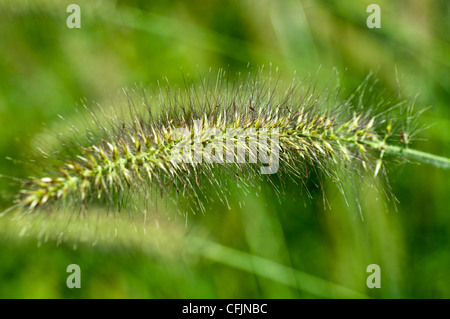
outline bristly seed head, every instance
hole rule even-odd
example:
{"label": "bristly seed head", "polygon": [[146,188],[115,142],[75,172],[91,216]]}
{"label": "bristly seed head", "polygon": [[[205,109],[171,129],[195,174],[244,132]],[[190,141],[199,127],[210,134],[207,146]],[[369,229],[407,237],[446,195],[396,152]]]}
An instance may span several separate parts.
{"label": "bristly seed head", "polygon": [[[101,132],[88,132],[87,145],[79,145],[75,156],[61,160],[52,174],[42,178],[33,178],[25,181],[17,199],[18,205],[30,211],[56,203],[79,203],[83,205],[104,200],[112,205],[128,193],[140,193],[147,199],[151,199],[151,190],[157,188],[162,197],[165,193],[181,194],[189,203],[191,209],[203,211],[208,192],[215,191],[223,202],[227,202],[226,176],[235,176],[237,182],[248,188],[264,177],[258,171],[263,161],[250,151],[250,140],[245,132],[253,129],[258,136],[252,141],[260,151],[271,151],[258,137],[263,132],[277,131],[279,143],[276,151],[279,155],[278,177],[301,180],[304,185],[312,172],[340,183],[344,174],[362,174],[366,171],[377,177],[383,169],[386,145],[408,146],[415,131],[403,120],[405,104],[375,103],[369,77],[348,98],[340,101],[334,95],[334,90],[317,93],[313,87],[303,88],[301,82],[294,81],[284,91],[278,79],[271,77],[264,79],[261,73],[232,81],[224,81],[224,72],[219,72],[216,79],[207,78],[198,85],[193,82],[178,90],[168,86],[149,103],[147,95],[140,95],[138,102],[127,93],[129,100],[129,119],[116,115],[107,117],[109,124],[101,123],[97,116],[92,115]],[[233,147],[236,153],[248,153],[248,159],[237,161],[204,161],[211,154],[205,151],[213,142],[216,149],[230,150],[229,140],[233,141]],[[194,140],[199,137],[201,161],[177,161],[173,156],[173,149],[179,148],[195,154],[198,146]],[[193,139],[187,142],[175,133],[182,129],[188,132]]]}

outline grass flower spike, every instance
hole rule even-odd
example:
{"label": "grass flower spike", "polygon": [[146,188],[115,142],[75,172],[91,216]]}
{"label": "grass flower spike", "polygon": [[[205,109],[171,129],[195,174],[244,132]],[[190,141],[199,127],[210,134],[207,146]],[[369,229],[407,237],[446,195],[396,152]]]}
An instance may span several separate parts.
{"label": "grass flower spike", "polygon": [[[24,181],[16,204],[26,210],[33,211],[47,207],[77,203],[85,206],[90,203],[108,203],[120,208],[129,194],[137,194],[150,201],[155,191],[163,197],[167,192],[171,198],[185,199],[192,211],[204,211],[212,190],[226,205],[230,179],[248,189],[254,187],[263,179],[290,178],[302,183],[307,191],[310,174],[328,178],[339,184],[349,174],[360,176],[369,172],[374,178],[384,174],[385,161],[407,159],[426,162],[446,168],[450,167],[448,159],[413,150],[409,146],[417,130],[416,118],[412,112],[412,103],[398,103],[379,98],[373,91],[374,81],[369,77],[347,98],[341,100],[337,94],[338,88],[328,88],[319,93],[315,87],[295,80],[286,87],[272,76],[265,78],[262,73],[229,80],[223,71],[216,77],[209,77],[198,83],[190,82],[180,89],[167,85],[151,98],[147,93],[127,93],[129,105],[125,110],[116,111],[102,120],[91,111],[92,120],[96,128],[88,132],[83,142],[72,143],[71,155],[47,156],[50,163],[43,175]],[[261,174],[264,168],[275,167],[274,176]]]}

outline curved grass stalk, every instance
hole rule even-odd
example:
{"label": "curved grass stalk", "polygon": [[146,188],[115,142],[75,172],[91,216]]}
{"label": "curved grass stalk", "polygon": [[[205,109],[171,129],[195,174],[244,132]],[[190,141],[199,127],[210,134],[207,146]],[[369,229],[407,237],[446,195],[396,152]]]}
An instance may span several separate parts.
{"label": "curved grass stalk", "polygon": [[426,163],[442,169],[450,169],[450,158],[448,158],[417,150],[405,147],[393,145],[386,144],[381,142],[365,142],[364,144],[380,151],[383,151],[388,154],[391,154],[397,157],[403,157],[407,159],[415,160],[421,163]]}
{"label": "curved grass stalk", "polygon": [[[89,149],[83,149],[85,156],[78,156],[79,162],[70,162],[58,169],[62,177],[54,178],[47,177],[30,181],[33,187],[23,190],[19,203],[31,209],[43,205],[48,201],[66,197],[71,194],[79,194],[81,201],[85,201],[90,191],[96,190],[97,199],[101,197],[103,192],[119,192],[137,180],[142,182],[146,179],[151,182],[155,179],[161,184],[161,180],[157,172],[162,173],[168,178],[182,179],[182,174],[191,172],[189,166],[208,165],[204,163],[177,163],[171,153],[181,140],[173,140],[172,128],[165,128],[165,134],[146,135],[143,131],[140,136],[133,137],[134,149],[130,149],[129,144],[117,137],[116,142],[106,142],[109,151],[101,146],[94,146]],[[400,146],[389,145],[379,139],[371,130],[371,122],[362,125],[355,122],[356,117],[340,126],[336,126],[328,115],[324,115],[317,120],[308,120],[291,127],[292,121],[299,123],[300,117],[288,115],[273,123],[262,125],[265,129],[269,127],[279,129],[280,149],[286,150],[280,157],[287,164],[297,152],[298,157],[309,162],[320,156],[315,165],[322,165],[323,157],[329,157],[333,162],[344,161],[351,162],[356,153],[350,149],[358,149],[360,156],[370,155],[370,150],[416,160],[444,168],[450,168],[450,160],[445,158]],[[202,144],[204,148],[215,141],[220,140],[219,146],[226,149],[225,139],[229,128],[238,126],[236,122],[229,124],[225,130],[221,122],[208,124],[208,128],[198,132],[202,139]],[[247,128],[260,126],[257,121],[244,122],[238,121]],[[211,126],[221,131],[213,139],[208,136]],[[237,149],[247,150],[249,146],[245,142],[237,145]],[[379,172],[382,154],[375,169],[375,176]],[[258,148],[267,147],[261,145],[258,138],[255,138]],[[190,144],[190,151],[195,152],[195,144]],[[203,158],[210,155],[202,152]],[[346,127],[353,124],[353,128]]]}
{"label": "curved grass stalk", "polygon": [[323,279],[278,263],[268,259],[257,256],[228,247],[219,244],[214,242],[199,239],[191,241],[195,244],[195,253],[213,261],[260,276],[313,295],[328,298],[351,298],[366,299],[371,298],[367,295],[346,287]]}
{"label": "curved grass stalk", "polygon": [[[221,200],[226,197],[222,177],[215,169],[219,168],[245,182],[250,176],[261,175],[258,171],[260,167],[272,163],[274,159],[281,165],[277,174],[289,178],[308,179],[311,171],[340,183],[343,178],[340,174],[360,174],[364,171],[372,171],[375,178],[380,174],[386,153],[400,159],[410,159],[431,164],[442,168],[450,168],[450,159],[410,149],[401,136],[413,136],[409,123],[404,124],[401,119],[405,114],[397,113],[399,105],[391,106],[386,101],[384,107],[366,107],[362,101],[366,90],[367,80],[360,86],[351,97],[338,105],[324,106],[329,103],[329,96],[308,91],[299,94],[297,84],[290,86],[283,94],[276,88],[271,88],[271,79],[263,82],[260,74],[254,79],[245,79],[233,84],[225,83],[219,75],[215,83],[203,82],[203,91],[199,94],[193,85],[175,93],[168,87],[166,92],[159,95],[157,103],[166,110],[154,116],[149,103],[144,97],[141,101],[145,108],[140,112],[131,100],[130,107],[131,121],[115,117],[109,118],[110,126],[98,124],[106,134],[90,140],[88,145],[78,145],[74,151],[77,155],[58,162],[53,174],[25,181],[17,201],[17,205],[30,210],[57,202],[65,202],[69,199],[82,204],[105,198],[112,203],[117,196],[121,196],[128,190],[142,192],[147,196],[147,184],[154,185],[162,194],[170,189],[192,199],[200,210],[204,210],[202,194],[210,190],[215,190]],[[262,138],[263,134],[280,139],[275,148]],[[184,162],[173,150],[183,149]],[[267,157],[270,152],[270,161],[263,161],[258,155],[263,154]],[[231,162],[224,159],[227,152],[233,153]],[[188,132],[188,138],[179,135],[180,129]],[[248,155],[244,161],[238,159],[238,153]],[[407,121],[412,117],[406,114]]]}

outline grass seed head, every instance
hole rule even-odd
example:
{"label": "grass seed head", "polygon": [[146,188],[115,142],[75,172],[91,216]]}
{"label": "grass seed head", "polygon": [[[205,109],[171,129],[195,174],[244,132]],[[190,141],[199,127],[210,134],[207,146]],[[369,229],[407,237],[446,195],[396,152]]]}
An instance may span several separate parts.
{"label": "grass seed head", "polygon": [[[264,77],[262,72],[245,76],[237,75],[234,80],[225,79],[225,72],[219,71],[217,77],[209,76],[197,82],[189,79],[184,87],[160,86],[158,94],[152,95],[134,90],[125,92],[129,106],[110,113],[105,112],[101,118],[90,111],[91,121],[96,125],[85,134],[84,142],[76,140],[71,142],[70,156],[60,154],[45,169],[44,177],[31,178],[23,182],[22,188],[16,200],[18,206],[30,211],[58,205],[83,205],[102,203],[118,208],[132,195],[151,202],[155,190],[162,197],[167,194],[173,199],[182,198],[188,210],[204,212],[206,203],[213,200],[211,193],[226,204],[232,182],[247,190],[256,189],[263,179],[296,180],[308,188],[307,182],[312,171],[316,176],[327,178],[339,184],[349,176],[384,175],[386,145],[403,148],[408,146],[415,132],[411,122],[411,104],[389,102],[375,94],[374,83],[370,76],[346,98],[336,96],[341,85],[318,92],[315,87],[296,80],[286,87],[277,76]],[[261,174],[261,167],[266,167],[275,160],[278,164],[275,177]],[[275,148],[262,138],[263,134],[278,138]],[[174,150],[180,151],[181,158],[174,155]]]}

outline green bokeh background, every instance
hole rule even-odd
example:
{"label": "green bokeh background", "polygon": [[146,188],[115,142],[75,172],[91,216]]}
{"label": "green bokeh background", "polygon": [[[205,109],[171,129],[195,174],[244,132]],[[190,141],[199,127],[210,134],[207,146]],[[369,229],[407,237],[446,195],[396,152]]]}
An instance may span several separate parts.
{"label": "green bokeh background", "polygon": [[[450,157],[450,3],[446,1],[377,1],[381,8],[381,29],[369,29],[366,25],[368,1],[285,0],[189,1],[75,1],[81,8],[81,29],[66,28],[66,7],[74,1],[0,1],[0,174],[26,178],[32,170],[24,163],[35,148],[33,140],[47,128],[60,123],[59,114],[70,120],[83,102],[117,103],[121,89],[138,83],[150,87],[166,75],[173,84],[183,85],[182,73],[203,73],[224,67],[230,72],[247,70],[247,66],[278,66],[288,80],[295,70],[299,76],[316,73],[320,65],[328,76],[334,66],[345,75],[349,88],[362,81],[371,70],[377,70],[380,86],[405,98],[417,96],[417,109],[433,106],[419,119],[422,125],[434,124],[414,144],[414,148]],[[450,298],[450,173],[427,165],[406,164],[394,167],[388,175],[399,202],[396,211],[391,203],[384,205],[373,190],[365,190],[362,201],[363,221],[353,199],[348,207],[341,195],[330,184],[325,186],[331,209],[325,209],[319,190],[311,201],[294,185],[289,185],[281,202],[266,185],[258,196],[235,193],[231,211],[219,206],[208,213],[191,216],[186,226],[184,219],[167,220],[163,213],[159,227],[152,224],[146,232],[130,229],[130,219],[123,219],[118,238],[79,241],[76,236],[58,245],[56,241],[38,242],[39,229],[20,235],[20,228],[7,215],[0,219],[0,298],[312,298],[317,297]],[[68,289],[66,267],[73,263],[80,265],[82,272],[82,289]],[[381,268],[381,289],[368,289],[366,266],[377,263]],[[0,178],[1,208],[6,209],[18,186]]]}

